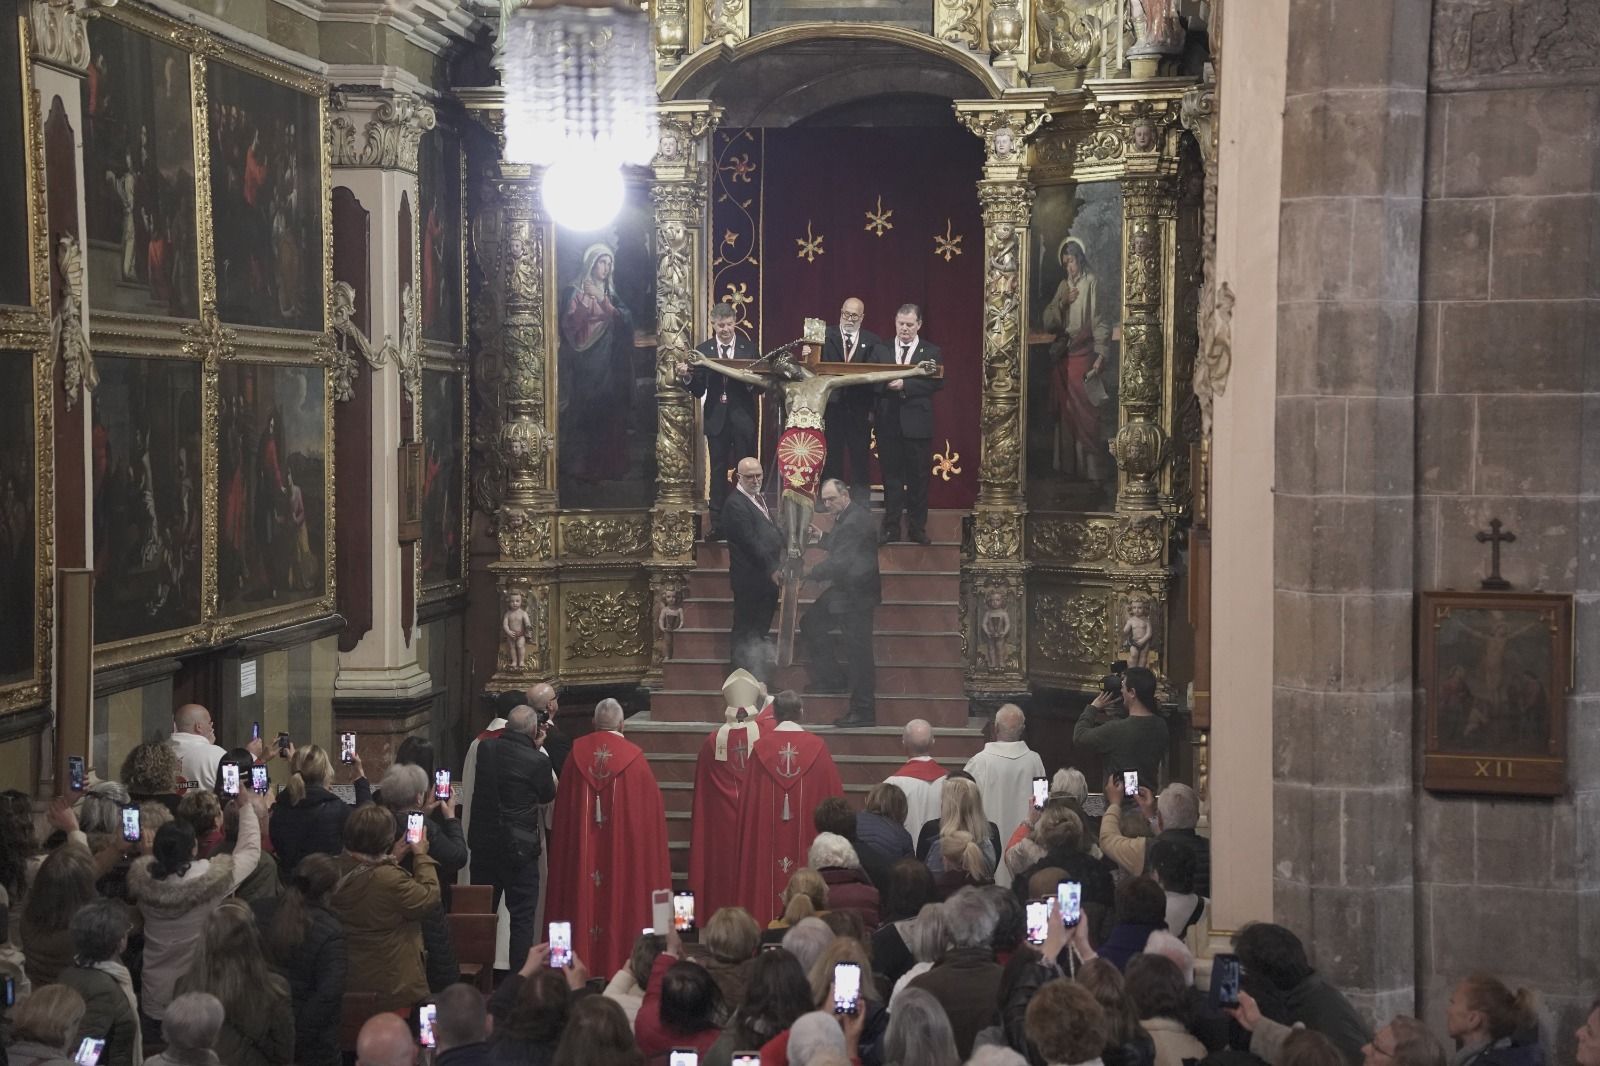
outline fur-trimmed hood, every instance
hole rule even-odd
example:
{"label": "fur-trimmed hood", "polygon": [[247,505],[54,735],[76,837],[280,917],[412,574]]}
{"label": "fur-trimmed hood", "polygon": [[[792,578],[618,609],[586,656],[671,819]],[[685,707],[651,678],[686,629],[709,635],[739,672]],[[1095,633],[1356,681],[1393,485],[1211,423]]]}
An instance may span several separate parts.
{"label": "fur-trimmed hood", "polygon": [[225,897],[233,890],[234,856],[222,853],[209,859],[195,859],[183,875],[158,879],[150,872],[155,860],[152,856],[143,856],[132,864],[127,879],[129,894],[142,907],[163,917],[175,918],[199,905]]}

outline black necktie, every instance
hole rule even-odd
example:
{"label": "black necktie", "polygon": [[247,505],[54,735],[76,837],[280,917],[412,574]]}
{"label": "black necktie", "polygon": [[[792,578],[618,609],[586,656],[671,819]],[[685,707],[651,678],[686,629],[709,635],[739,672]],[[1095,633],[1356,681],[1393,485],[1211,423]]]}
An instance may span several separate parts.
{"label": "black necktie", "polygon": [[728,345],[722,345],[720,348],[721,354],[721,358],[725,360],[730,358],[729,353],[730,349]]}
{"label": "black necktie", "polygon": [[899,363],[904,366],[908,361],[909,345],[904,343],[900,344],[900,354]]}
{"label": "black necktie", "polygon": [[850,361],[854,345],[854,335],[846,335],[844,348],[846,361]]}

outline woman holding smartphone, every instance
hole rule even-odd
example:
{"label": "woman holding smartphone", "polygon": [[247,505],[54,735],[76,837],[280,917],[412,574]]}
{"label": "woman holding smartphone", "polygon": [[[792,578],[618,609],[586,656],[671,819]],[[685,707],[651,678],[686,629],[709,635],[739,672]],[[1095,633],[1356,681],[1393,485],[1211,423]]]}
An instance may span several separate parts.
{"label": "woman holding smartphone", "polygon": [[[423,963],[422,920],[439,906],[440,895],[436,864],[429,854],[426,834],[420,834],[414,843],[397,833],[394,817],[387,807],[367,803],[351,812],[344,826],[344,851],[338,861],[341,880],[329,899],[329,908],[345,929],[348,964],[345,992],[374,992],[377,1011],[407,1009],[428,995],[429,987]],[[413,868],[409,873],[400,863],[409,856]]]}

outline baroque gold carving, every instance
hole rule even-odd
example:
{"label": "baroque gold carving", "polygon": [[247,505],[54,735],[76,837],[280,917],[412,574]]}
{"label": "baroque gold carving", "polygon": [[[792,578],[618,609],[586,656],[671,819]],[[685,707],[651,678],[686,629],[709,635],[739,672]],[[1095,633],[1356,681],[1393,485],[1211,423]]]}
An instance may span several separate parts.
{"label": "baroque gold carving", "polygon": [[1088,593],[1067,594],[1054,592],[1041,592],[1036,595],[1031,632],[1034,650],[1041,658],[1058,663],[1071,662],[1097,662],[1105,658],[1107,597]]}
{"label": "baroque gold carving", "polygon": [[599,518],[581,517],[568,518],[561,526],[562,547],[565,554],[589,557],[608,555],[633,555],[643,552],[650,544],[648,516],[616,516]]}
{"label": "baroque gold carving", "polygon": [[1124,357],[1121,368],[1119,388],[1122,402],[1126,404],[1156,405],[1160,398],[1163,346],[1160,322],[1140,321],[1125,323],[1123,329],[1123,345]]}
{"label": "baroque gold carving", "polygon": [[978,0],[936,0],[934,34],[945,42],[976,50],[981,43],[978,17],[979,7]]}
{"label": "baroque gold carving", "polygon": [[506,505],[500,512],[497,534],[502,557],[518,561],[545,561],[553,556],[552,517],[532,514],[522,506]]}
{"label": "baroque gold carving", "polygon": [[1104,36],[1100,19],[1086,10],[1080,0],[1035,0],[1035,58],[1077,73],[1076,83],[1081,83],[1083,74],[1100,56]]}
{"label": "baroque gold carving", "polygon": [[511,660],[507,640],[498,639],[497,676],[504,679],[530,679],[549,675],[551,668],[551,628],[549,622],[550,587],[544,584],[525,585],[519,576],[508,579],[502,587],[502,604],[512,595],[520,595],[523,599],[523,608],[528,614],[527,637],[521,669],[516,669]]}
{"label": "baroque gold carving", "polygon": [[1145,515],[1131,518],[1117,534],[1114,544],[1114,551],[1117,559],[1124,564],[1135,566],[1153,563],[1160,559],[1164,542],[1161,520],[1155,516]]}
{"label": "baroque gold carving", "polygon": [[1021,541],[1021,516],[1015,513],[985,510],[978,513],[974,527],[974,545],[979,556],[986,559],[997,560],[1014,558],[1019,554]]}
{"label": "baroque gold carving", "polygon": [[693,516],[688,510],[660,510],[654,513],[651,533],[653,549],[658,556],[674,558],[688,555],[693,545]]}
{"label": "baroque gold carving", "polygon": [[82,304],[84,271],[81,252],[76,236],[66,232],[58,240],[57,262],[63,279],[60,304],[51,322],[50,353],[63,364],[63,383],[67,398],[66,407],[70,412],[83,390],[91,391],[98,385],[99,376],[82,322]]}
{"label": "baroque gold carving", "polygon": [[688,46],[688,6],[686,0],[657,0],[651,6],[653,42],[661,65],[669,67],[677,64]]}
{"label": "baroque gold carving", "polygon": [[353,386],[362,360],[373,370],[381,369],[392,357],[402,368],[408,391],[411,392],[413,374],[420,375],[420,358],[415,349],[416,342],[415,331],[410,325],[410,286],[406,287],[401,303],[402,328],[402,345],[398,346],[387,335],[381,348],[374,349],[366,336],[355,323],[355,289],[346,282],[335,281],[332,287],[331,328],[333,339],[327,350],[327,361],[332,371],[332,385],[335,401],[347,402],[353,397]]}
{"label": "baroque gold carving", "polygon": [[566,649],[572,659],[626,658],[644,655],[648,646],[646,635],[650,628],[647,615],[651,600],[645,593],[633,591],[607,592],[574,592],[563,594],[563,618],[567,636]]}
{"label": "baroque gold carving", "polygon": [[1075,563],[1093,563],[1107,558],[1111,554],[1112,542],[1111,530],[1106,525],[1093,522],[1062,519],[1035,519],[1030,522],[1030,554],[1036,558]]}
{"label": "baroque gold carving", "polygon": [[702,43],[709,44],[724,41],[734,44],[748,38],[748,9],[746,0],[705,0],[704,9],[706,27]]}
{"label": "baroque gold carving", "polygon": [[1044,124],[1052,121],[1052,115],[1042,108],[1034,109],[1009,108],[1000,110],[956,110],[957,118],[968,130],[984,141],[987,161],[992,164],[1007,164],[1020,161],[1024,152],[1027,140]]}
{"label": "baroque gold carving", "polygon": [[424,132],[436,128],[436,116],[433,107],[415,94],[397,93],[378,102],[359,133],[350,112],[363,113],[362,98],[336,91],[331,99],[336,112],[331,123],[332,162],[334,166],[393,169],[416,173],[420,138]]}
{"label": "baroque gold carving", "polygon": [[1161,296],[1162,274],[1160,257],[1161,245],[1158,219],[1151,214],[1128,218],[1128,232],[1125,272],[1125,298],[1128,304],[1159,304]]}
{"label": "baroque gold carving", "polygon": [[964,656],[976,675],[1015,674],[1022,668],[1021,626],[1016,611],[1022,600],[1023,585],[1019,576],[988,576],[979,584],[969,610],[978,619],[974,628],[976,655]]}

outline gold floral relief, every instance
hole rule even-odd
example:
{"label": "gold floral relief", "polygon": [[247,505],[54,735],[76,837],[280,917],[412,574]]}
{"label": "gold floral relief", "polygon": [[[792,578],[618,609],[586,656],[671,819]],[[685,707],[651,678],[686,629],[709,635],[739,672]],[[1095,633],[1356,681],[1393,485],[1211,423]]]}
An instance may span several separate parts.
{"label": "gold floral relief", "polygon": [[576,660],[613,659],[633,658],[644,655],[651,645],[648,613],[652,602],[648,593],[640,591],[591,592],[562,590],[565,658]]}
{"label": "gold floral relief", "polygon": [[560,527],[563,554],[590,557],[613,555],[626,556],[642,554],[649,549],[649,515],[624,515],[607,517],[585,517],[563,516]]}

